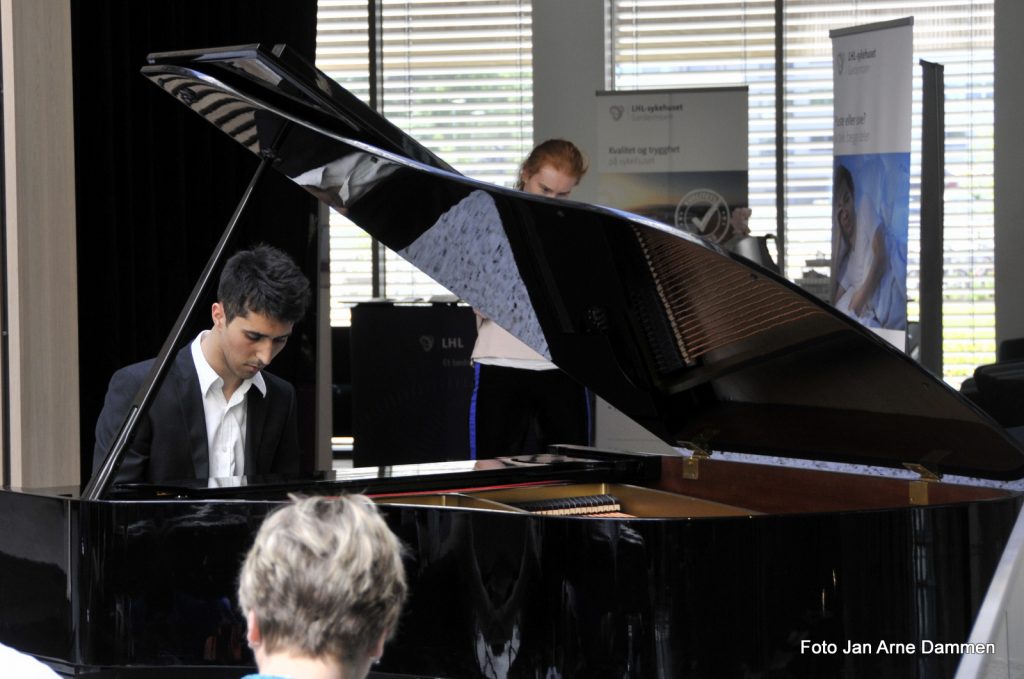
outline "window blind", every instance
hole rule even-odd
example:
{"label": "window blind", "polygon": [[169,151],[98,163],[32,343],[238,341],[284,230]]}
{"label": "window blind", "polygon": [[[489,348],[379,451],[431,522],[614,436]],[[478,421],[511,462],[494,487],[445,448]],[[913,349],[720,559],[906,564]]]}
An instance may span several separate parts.
{"label": "window blind", "polygon": [[[914,58],[944,64],[946,104],[946,162],[943,315],[943,349],[945,378],[957,385],[979,364],[994,361],[995,339],[993,248],[993,0],[859,0],[854,3],[786,0],[782,16],[775,16],[774,1],[712,1],[612,0],[614,87],[618,89],[682,87],[745,83],[750,87],[750,190],[753,232],[760,234],[775,232],[775,115],[783,116],[786,276],[799,282],[814,273],[826,273],[831,246],[832,65],[829,30],[905,17],[914,16]],[[917,320],[920,214],[920,69],[915,68],[908,285],[910,321]],[[783,22],[783,110],[777,110],[774,99],[775,76],[774,39],[776,21]]]}
{"label": "window blind", "polygon": [[[517,166],[532,146],[532,21],[530,0],[376,0],[381,23],[380,109],[387,118],[465,175],[498,184],[511,185]],[[366,102],[369,96],[368,1],[320,0],[317,37],[317,66]],[[371,295],[371,241],[361,230],[332,212],[331,233],[331,277],[332,325],[347,325],[349,305]],[[383,295],[397,299],[426,298],[448,292],[393,252],[387,252],[383,260]]]}

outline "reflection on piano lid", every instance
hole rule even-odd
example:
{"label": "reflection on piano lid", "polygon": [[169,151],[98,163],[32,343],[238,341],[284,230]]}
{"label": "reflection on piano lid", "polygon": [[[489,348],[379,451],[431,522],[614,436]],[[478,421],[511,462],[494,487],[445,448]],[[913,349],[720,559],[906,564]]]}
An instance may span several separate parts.
{"label": "reflection on piano lid", "polygon": [[1007,480],[1024,476],[1024,450],[981,411],[906,355],[781,277],[705,241],[646,218],[611,209],[525,194],[463,177],[328,78],[282,48],[248,47],[151,55],[142,72],[158,86],[295,181],[493,319],[648,430],[675,446],[898,467],[913,465],[936,472]]}
{"label": "reflection on piano lid", "polygon": [[475,492],[502,488],[546,486],[593,476],[602,479],[627,478],[636,482],[657,478],[660,462],[656,455],[635,453],[630,455],[588,448],[560,447],[562,452],[500,457],[479,461],[469,460],[333,469],[298,478],[280,475],[238,476],[219,479],[180,479],[157,484],[147,483],[117,484],[112,497],[119,499],[189,498],[205,500],[227,498],[265,499],[286,497],[290,493],[303,493],[315,488],[323,492],[357,492],[377,498],[407,498],[441,492],[450,493],[471,489]]}

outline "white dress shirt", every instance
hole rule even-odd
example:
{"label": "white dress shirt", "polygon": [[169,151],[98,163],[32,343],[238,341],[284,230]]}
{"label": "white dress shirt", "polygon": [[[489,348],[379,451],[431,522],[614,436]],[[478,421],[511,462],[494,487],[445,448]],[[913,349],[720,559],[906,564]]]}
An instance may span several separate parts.
{"label": "white dress shirt", "polygon": [[200,332],[190,346],[199,381],[204,407],[209,455],[209,478],[219,478],[244,475],[246,422],[247,413],[246,394],[254,384],[262,394],[266,395],[266,386],[262,375],[258,372],[253,378],[244,380],[231,396],[230,400],[226,399],[223,391],[224,381],[209,364],[202,350],[201,341],[210,331]]}

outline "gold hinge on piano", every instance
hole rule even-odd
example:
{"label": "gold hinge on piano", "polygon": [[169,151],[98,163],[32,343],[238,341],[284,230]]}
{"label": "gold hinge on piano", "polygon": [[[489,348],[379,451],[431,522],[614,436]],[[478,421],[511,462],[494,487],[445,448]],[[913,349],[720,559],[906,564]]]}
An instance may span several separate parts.
{"label": "gold hinge on piano", "polygon": [[700,476],[700,461],[711,457],[711,451],[702,444],[698,442],[680,442],[683,446],[691,451],[691,455],[683,459],[683,478],[689,480],[698,480]]}
{"label": "gold hinge on piano", "polygon": [[904,467],[918,474],[920,478],[909,481],[909,500],[912,505],[925,505],[929,504],[929,490],[930,484],[937,482],[941,480],[941,474],[922,464],[916,463],[904,463]]}

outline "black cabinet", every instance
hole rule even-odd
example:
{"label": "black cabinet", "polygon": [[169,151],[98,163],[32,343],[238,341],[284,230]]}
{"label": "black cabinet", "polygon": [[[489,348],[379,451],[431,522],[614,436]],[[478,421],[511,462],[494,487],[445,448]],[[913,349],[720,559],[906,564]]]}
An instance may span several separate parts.
{"label": "black cabinet", "polygon": [[470,357],[476,334],[474,313],[469,307],[450,303],[410,304],[372,302],[356,305],[352,311],[351,340],[352,425],[354,441],[353,460],[356,467],[469,459],[468,414],[474,379]]}

